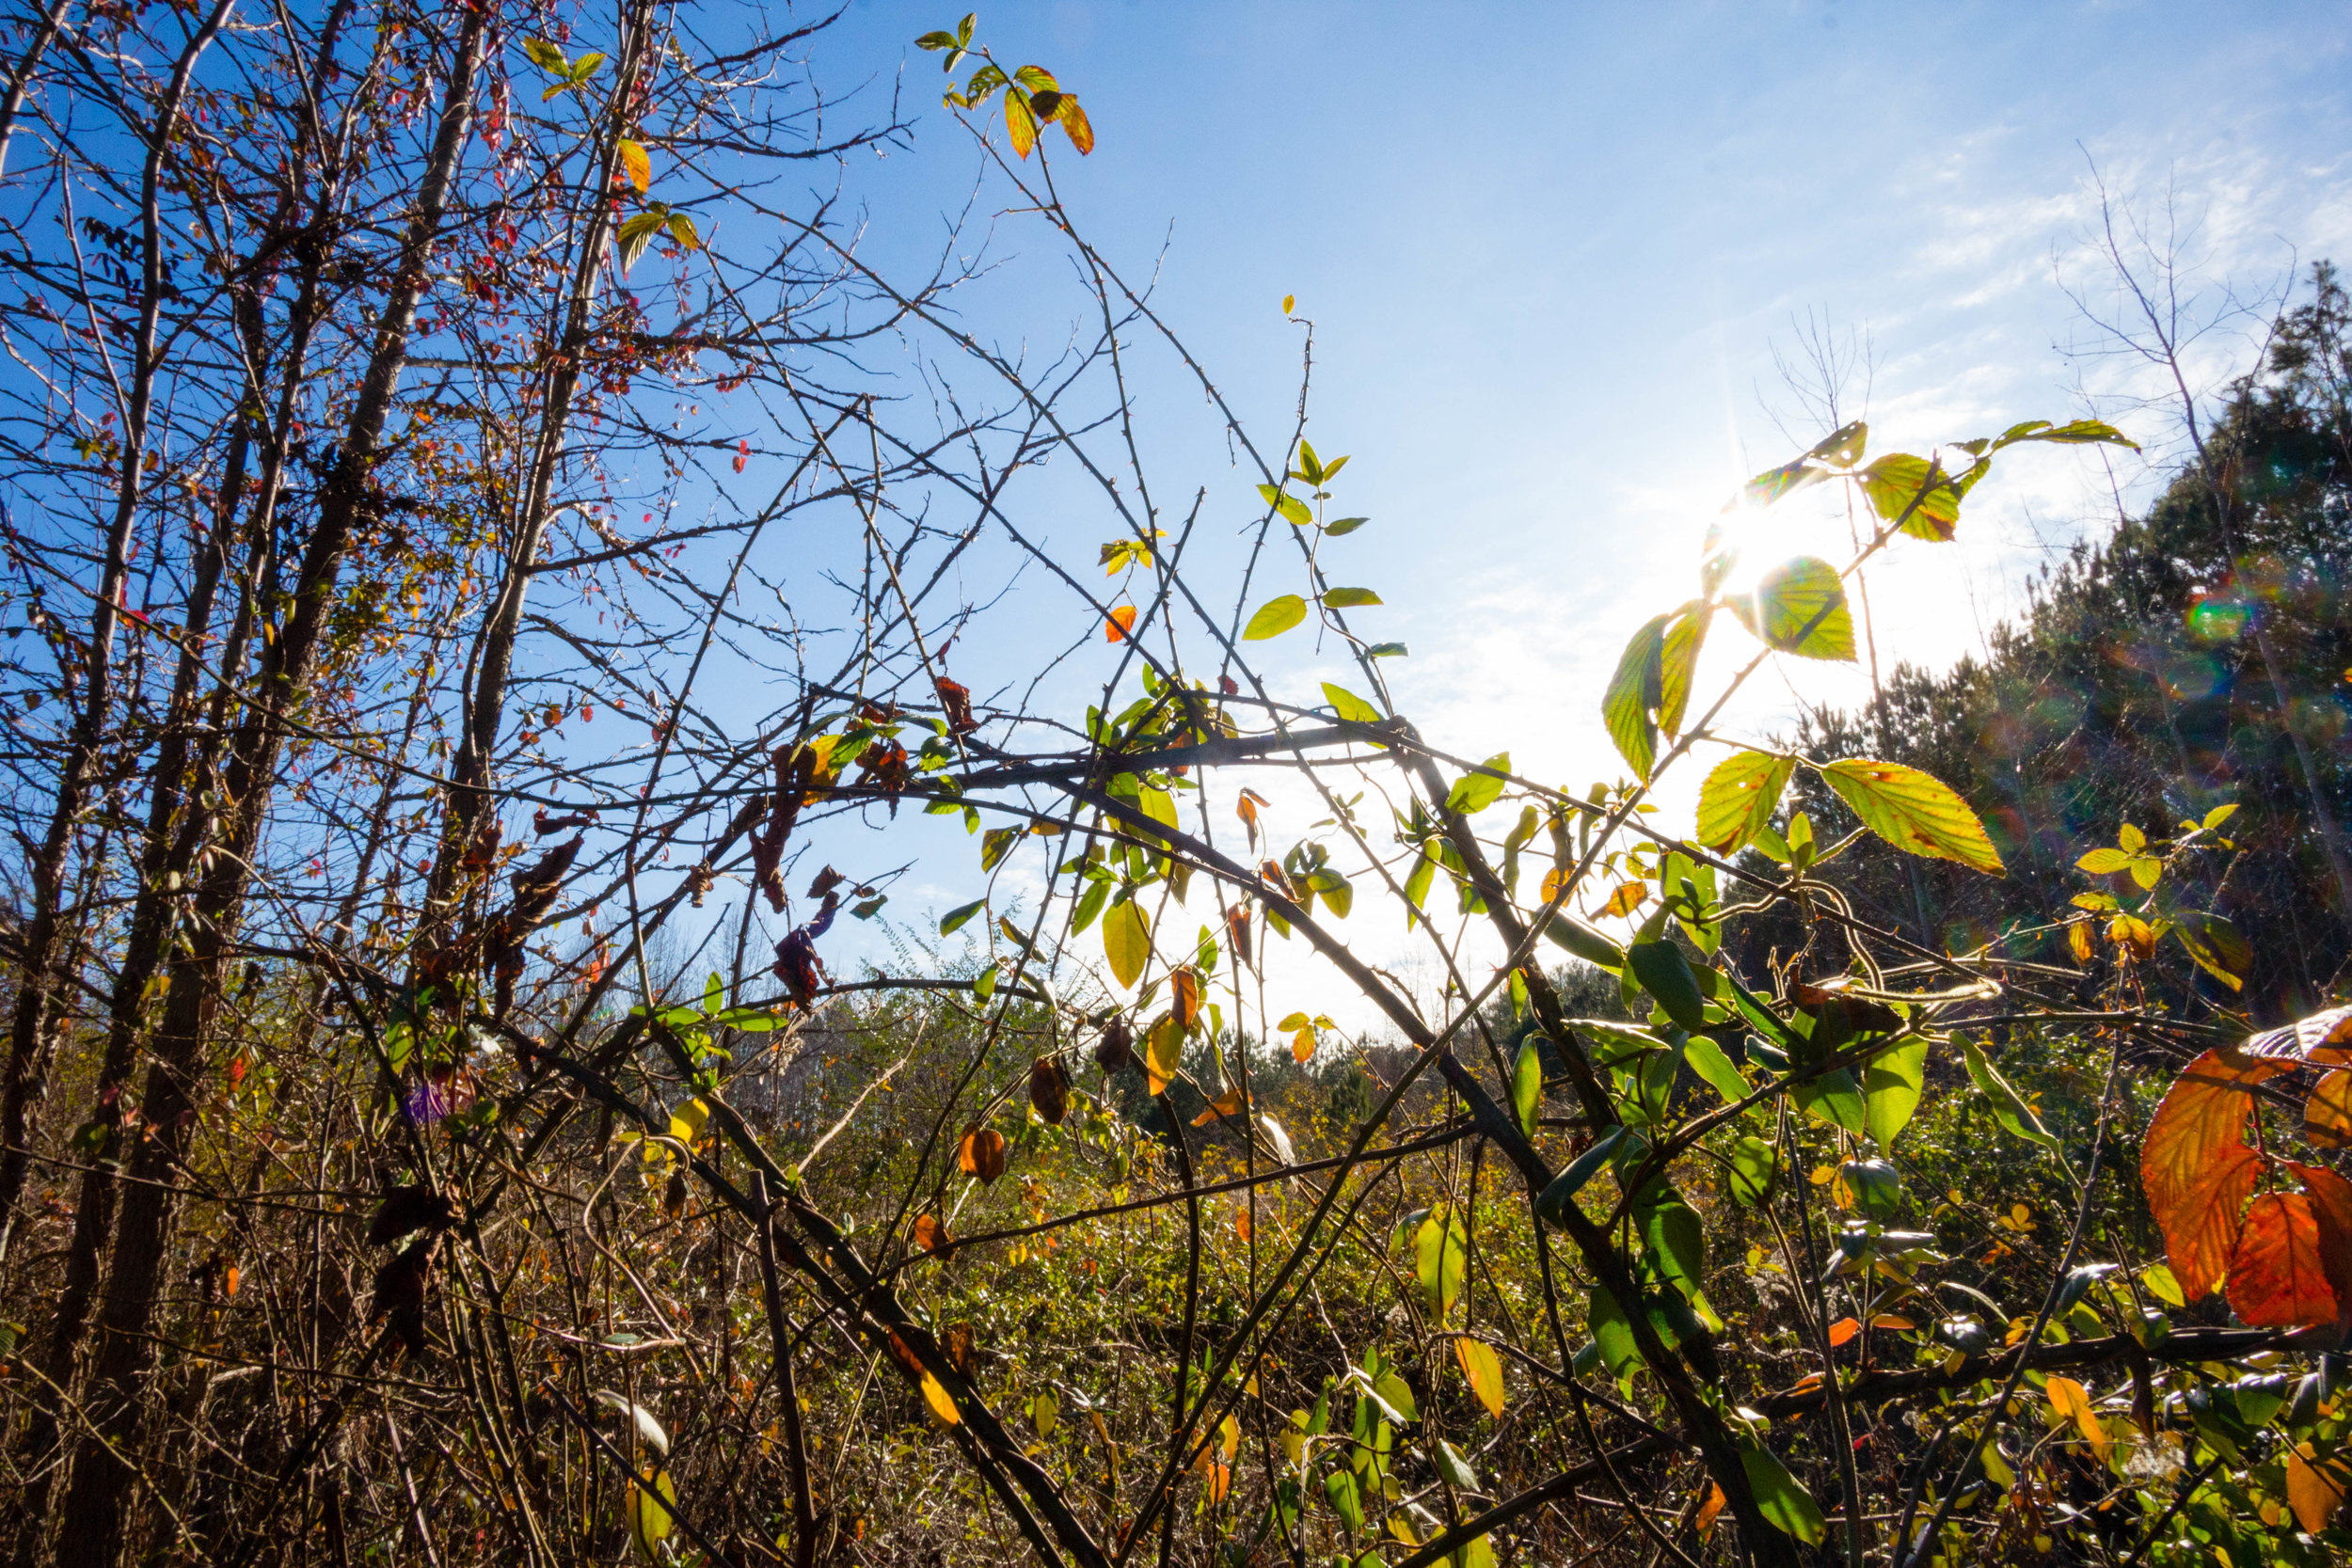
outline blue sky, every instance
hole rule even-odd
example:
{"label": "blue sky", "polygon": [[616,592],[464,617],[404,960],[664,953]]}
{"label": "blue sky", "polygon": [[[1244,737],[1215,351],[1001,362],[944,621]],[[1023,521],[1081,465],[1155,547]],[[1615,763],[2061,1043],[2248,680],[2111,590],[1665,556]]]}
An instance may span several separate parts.
{"label": "blue sky", "polygon": [[[1699,532],[1736,483],[1818,435],[1774,372],[1808,312],[1869,339],[1874,451],[1987,434],[2020,419],[2106,412],[2163,451],[2165,412],[2134,407],[2131,368],[2064,352],[2096,338],[2063,284],[2099,290],[2084,237],[2100,211],[2090,171],[2152,223],[2176,222],[2214,308],[2223,285],[2258,297],[2300,260],[2352,257],[2352,27],[2342,6],[1677,4],[1634,7],[1055,2],[983,8],[977,32],[1002,58],[1043,63],[1085,101],[1101,140],[1092,158],[1060,160],[1062,196],[1104,249],[1138,274],[1159,263],[1156,303],[1250,420],[1272,432],[1295,401],[1298,335],[1278,309],[1285,293],[1316,324],[1315,445],[1354,454],[1342,499],[1375,523],[1351,538],[1351,576],[1389,600],[1371,630],[1413,649],[1390,668],[1401,705],[1435,738],[1477,755],[1511,743],[1523,768],[1577,784],[1621,771],[1597,725],[1598,691],[1632,627],[1687,595]],[[1899,551],[1870,581],[1883,657],[1942,663],[1975,646],[2054,550],[2113,521],[2115,490],[2144,495],[2151,470],[2067,451],[2020,458],[1977,493],[1957,545]],[[937,102],[942,75],[908,40],[961,14],[957,7],[857,0],[818,60],[828,83],[900,78],[918,127],[914,147],[869,172],[878,214],[960,201],[976,159]],[[1740,718],[1767,732],[1801,699],[1851,702],[1867,690],[1862,674],[1810,666],[1762,681]],[[1248,490],[1211,441],[1169,441],[1168,489]],[[1021,271],[994,297],[1012,316],[1069,314],[1064,272]],[[1143,381],[1147,410],[1197,419],[1200,398],[1168,374]],[[1303,697],[1332,673],[1301,641],[1274,660]],[[2235,364],[2243,335],[2229,324],[2199,346],[2208,374]],[[938,907],[967,897],[968,866],[942,870]]]}

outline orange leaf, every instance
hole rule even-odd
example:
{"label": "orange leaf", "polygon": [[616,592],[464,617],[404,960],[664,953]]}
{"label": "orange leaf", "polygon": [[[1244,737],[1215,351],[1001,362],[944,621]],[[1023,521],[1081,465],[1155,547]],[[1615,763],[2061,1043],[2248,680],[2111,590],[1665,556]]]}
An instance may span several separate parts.
{"label": "orange leaf", "polygon": [[1106,641],[1116,644],[1126,640],[1135,624],[1137,612],[1134,606],[1120,606],[1111,610],[1105,622],[1104,632]]}
{"label": "orange leaf", "polygon": [[1834,1348],[1840,1347],[1855,1338],[1860,1332],[1860,1324],[1852,1317],[1846,1317],[1829,1326],[1827,1333],[1829,1345]]}
{"label": "orange leaf", "polygon": [[1311,1026],[1301,1028],[1293,1035],[1293,1047],[1295,1061],[1302,1065],[1311,1057],[1317,1048],[1317,1038],[1314,1029]]}
{"label": "orange leaf", "polygon": [[2092,1408],[2089,1392],[2080,1382],[2062,1377],[2052,1377],[2047,1380],[2045,1392],[2054,1412],[2062,1418],[2069,1419],[2104,1458],[2109,1441]]}
{"label": "orange leaf", "polygon": [[1193,1119],[1192,1125],[1196,1127],[1203,1126],[1221,1118],[1240,1114],[1246,1103],[1240,1089],[1232,1088],[1210,1103],[1209,1107]]}
{"label": "orange leaf", "polygon": [[1237,813],[1246,825],[1251,847],[1254,852],[1259,833],[1259,810],[1268,804],[1264,798],[1245,787],[1237,799],[1236,807]]}
{"label": "orange leaf", "polygon": [[1603,916],[1624,916],[1629,914],[1648,898],[1647,884],[1638,881],[1629,881],[1618,886],[1601,911]]}
{"label": "orange leaf", "polygon": [[1063,127],[1076,150],[1082,155],[1090,154],[1095,145],[1095,136],[1090,123],[1074,96],[1064,94],[1057,120]]}
{"label": "orange leaf", "polygon": [[1719,1484],[1710,1484],[1709,1494],[1700,1506],[1694,1520],[1695,1528],[1703,1540],[1711,1536],[1711,1530],[1717,1517],[1727,1503],[1727,1498]]}
{"label": "orange leaf", "polygon": [[2340,1325],[2352,1332],[2352,1181],[2330,1169],[2289,1162],[2285,1167],[2304,1182],[2316,1223],[2320,1266],[2338,1301]]}
{"label": "orange leaf", "polygon": [[963,1135],[959,1146],[959,1166],[966,1174],[977,1178],[984,1183],[992,1183],[1004,1173],[1006,1140],[1001,1133],[992,1129],[973,1129]]}
{"label": "orange leaf", "polygon": [[1176,970],[1171,976],[1172,1011],[1180,1027],[1189,1029],[1200,1014],[1201,1004],[1200,979],[1194,972],[1186,968]]}
{"label": "orange leaf", "polygon": [[2286,1481],[2289,1505],[2305,1532],[2315,1534],[2327,1528],[2342,1507],[2346,1496],[2346,1479],[2341,1466],[2335,1464],[2314,1465],[2304,1458],[2298,1448],[2290,1448],[2286,1459]]}
{"label": "orange leaf", "polygon": [[2253,1181],[2260,1161],[2241,1139],[2253,1085],[2278,1072],[2278,1067],[2226,1047],[2207,1052],[2192,1062],[2169,1089],[2152,1120],[2142,1150],[2142,1179],[2151,1210],[2165,1233],[2170,1263],[2190,1301],[2208,1293],[2224,1274],[2237,1236],[2239,1209]]}
{"label": "orange leaf", "polygon": [[2324,1150],[2338,1151],[2352,1146],[2352,1070],[2338,1069],[2326,1075],[2315,1087],[2306,1104],[2304,1117],[2306,1134],[2313,1144]]}
{"label": "orange leaf", "polygon": [[914,1239],[926,1252],[945,1259],[953,1251],[953,1243],[946,1226],[933,1214],[924,1213],[915,1220],[914,1227]]}
{"label": "orange leaf", "polygon": [[2302,1194],[2265,1193],[2255,1197],[2249,1206],[2244,1226],[2230,1260],[2227,1291],[2229,1306],[2246,1324],[2261,1327],[2296,1327],[2336,1321],[2339,1303],[2321,1262],[2319,1228],[2310,1197]]}

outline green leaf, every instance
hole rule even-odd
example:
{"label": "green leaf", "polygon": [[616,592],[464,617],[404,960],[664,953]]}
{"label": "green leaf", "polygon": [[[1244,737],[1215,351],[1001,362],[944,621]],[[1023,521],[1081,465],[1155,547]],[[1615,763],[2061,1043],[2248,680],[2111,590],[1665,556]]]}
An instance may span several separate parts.
{"label": "green leaf", "polygon": [[1301,498],[1285,494],[1275,485],[1261,483],[1256,487],[1267,505],[1295,526],[1305,527],[1313,524],[1311,511]]}
{"label": "green leaf", "polygon": [[1408,657],[1408,648],[1405,643],[1394,641],[1385,641],[1369,645],[1365,650],[1365,656],[1371,658],[1398,657]]}
{"label": "green leaf", "polygon": [[1716,1040],[1707,1035],[1692,1035],[1685,1045],[1684,1062],[1728,1103],[1737,1103],[1753,1092],[1753,1087]]}
{"label": "green leaf", "polygon": [[1732,854],[1766,829],[1795,767],[1793,759],[1758,752],[1740,752],[1711,768],[1701,787],[1694,835],[1701,845],[1722,855]]}
{"label": "green leaf", "polygon": [[2056,1150],[2059,1145],[2021,1095],[1997,1072],[1973,1039],[1963,1040],[1968,1073],[1979,1093],[1988,1101],[1999,1123],[2013,1135]]}
{"label": "green leaf", "polygon": [[983,1006],[990,1001],[998,983],[1000,971],[998,965],[991,963],[973,981],[973,990],[976,1000]]}
{"label": "green leaf", "polygon": [[523,50],[529,59],[543,70],[566,78],[570,75],[570,66],[563,50],[551,42],[538,38],[527,38],[522,44]]}
{"label": "green leaf", "polygon": [[1396,1419],[1407,1422],[1419,1420],[1417,1404],[1410,1386],[1393,1368],[1387,1368],[1372,1382],[1373,1391],[1385,1403],[1390,1406]]}
{"label": "green leaf", "polygon": [[1760,1208],[1770,1197],[1777,1167],[1777,1153],[1774,1146],[1766,1140],[1752,1136],[1741,1136],[1729,1151],[1730,1166],[1728,1184],[1730,1195],[1742,1207]]}
{"label": "green leaf", "polygon": [[1992,443],[1992,450],[2025,441],[2068,444],[2106,443],[2122,445],[2139,451],[2139,445],[2122,434],[2117,428],[2104,421],[2085,419],[2053,426],[2048,420],[2028,420],[2013,426]]}
{"label": "green leaf", "polygon": [[1637,942],[1628,949],[1628,961],[1634,976],[1678,1026],[1694,1033],[1706,1026],[1704,1000],[1695,977],[1680,949],[1669,941]]}
{"label": "green leaf", "polygon": [[[1421,847],[1418,859],[1405,884],[1406,895],[1413,911],[1423,910],[1440,855],[1433,839],[1424,842]],[[1408,931],[1411,927],[1412,916],[1408,913]]]}
{"label": "green leaf", "polygon": [[983,898],[958,908],[942,918],[940,925],[940,934],[944,936],[951,934],[986,907],[987,900]]}
{"label": "green leaf", "polygon": [[666,1469],[657,1468],[651,1477],[655,1495],[649,1497],[632,1481],[625,1484],[623,1511],[633,1544],[645,1561],[658,1563],[666,1560],[663,1544],[672,1532],[675,1517],[668,1504],[675,1502],[675,1490]]}
{"label": "green leaf", "polygon": [[1448,1209],[1440,1209],[1422,1221],[1414,1236],[1416,1275],[1431,1312],[1442,1318],[1458,1297],[1466,1271],[1468,1237],[1459,1219]]}
{"label": "green leaf", "polygon": [[1105,956],[1121,989],[1132,988],[1143,970],[1151,953],[1149,927],[1145,915],[1132,897],[1115,904],[1103,918]]}
{"label": "green leaf", "polygon": [[1532,1033],[1522,1044],[1514,1069],[1512,1090],[1513,1106],[1522,1132],[1532,1139],[1535,1134],[1543,1081],[1539,1043],[1544,1037]]}
{"label": "green leaf", "polygon": [[1306,615],[1306,601],[1298,594],[1287,594],[1269,600],[1253,614],[1244,630],[1243,641],[1262,641],[1273,638],[1299,625]]}
{"label": "green leaf", "polygon": [[1494,775],[1511,771],[1510,754],[1505,752],[1486,759],[1483,767],[1495,771],[1470,774],[1457,781],[1451,788],[1446,803],[1449,810],[1465,816],[1475,816],[1491,806],[1506,786],[1506,780]]}
{"label": "green leaf", "polygon": [[1079,898],[1073,916],[1072,931],[1073,935],[1081,933],[1089,927],[1100,912],[1112,890],[1109,881],[1093,881]]}
{"label": "green leaf", "polygon": [[1875,1055],[1864,1069],[1861,1085],[1866,1104],[1865,1129],[1882,1150],[1891,1149],[1892,1143],[1914,1115],[1921,1098],[1927,1046],[1925,1038],[1911,1038]]}
{"label": "green leaf", "polygon": [[1763,1517],[1776,1528],[1810,1545],[1819,1545],[1827,1536],[1827,1523],[1820,1508],[1777,1458],[1762,1447],[1741,1447],[1741,1464]]}
{"label": "green leaf", "polygon": [[2250,974],[2253,957],[2252,949],[2230,921],[2214,913],[2190,911],[2177,914],[2171,930],[2197,964],[2235,990],[2242,989],[2244,978]]}
{"label": "green leaf", "polygon": [[1851,661],[1855,651],[1853,624],[1836,568],[1820,558],[1806,557],[1776,565],[1763,574],[1752,594],[1732,597],[1728,605],[1751,633],[1775,650],[1815,658]]}
{"label": "green leaf", "polygon": [[1695,1307],[1704,1302],[1706,1242],[1703,1224],[1696,1211],[1676,1197],[1650,1207],[1639,1216],[1645,1255],[1660,1277],[1663,1278]]}
{"label": "green leaf", "polygon": [[1550,940],[1578,958],[1597,967],[1612,971],[1621,970],[1625,961],[1623,950],[1613,941],[1560,911],[1546,926],[1544,934]]}
{"label": "green leaf", "polygon": [[1931,542],[1947,542],[1955,536],[1962,497],[1941,467],[1916,455],[1899,453],[1881,457],[1863,470],[1863,488],[1869,504],[1882,520],[1891,524],[1901,518],[1902,532]]}
{"label": "green leaf", "polygon": [[1851,758],[1822,766],[1822,778],[1867,827],[1899,847],[1921,856],[1949,859],[1986,874],[2002,874],[2004,867],[1979,819],[1951,788],[1926,773],[1899,764]]}
{"label": "green leaf", "polygon": [[1480,1490],[1476,1473],[1457,1449],[1441,1438],[1431,1456],[1434,1465],[1456,1491],[1474,1492]]}
{"label": "green leaf", "polygon": [[1364,1518],[1357,1484],[1353,1473],[1344,1469],[1334,1469],[1324,1481],[1327,1500],[1352,1534],[1363,1529]]}
{"label": "green leaf", "polygon": [[1644,625],[1629,641],[1603,696],[1602,713],[1612,739],[1637,777],[1646,781],[1657,753],[1658,729],[1654,715],[1660,702],[1665,633],[1671,615],[1659,615]]}
{"label": "green leaf", "polygon": [[1628,1380],[1644,1366],[1630,1324],[1621,1306],[1606,1289],[1595,1285],[1588,1299],[1587,1325],[1604,1363],[1618,1380]]}
{"label": "green leaf", "polygon": [[1697,661],[1713,611],[1703,606],[1692,605],[1677,613],[1666,629],[1661,654],[1661,677],[1658,725],[1668,736],[1679,736],[1695,677]]}
{"label": "green leaf", "polygon": [[1321,689],[1339,718],[1352,722],[1379,723],[1382,716],[1370,703],[1343,688],[1331,683],[1324,683]]}
{"label": "green leaf", "polygon": [[1337,587],[1327,590],[1320,597],[1326,609],[1336,610],[1383,605],[1382,599],[1373,590],[1358,587]]}
{"label": "green leaf", "polygon": [[690,215],[684,212],[673,211],[668,214],[665,226],[673,240],[682,248],[690,251],[701,249],[701,242],[696,229]]}
{"label": "green leaf", "polygon": [[1372,520],[1367,516],[1350,516],[1330,521],[1325,525],[1325,532],[1331,537],[1343,536],[1356,531]]}

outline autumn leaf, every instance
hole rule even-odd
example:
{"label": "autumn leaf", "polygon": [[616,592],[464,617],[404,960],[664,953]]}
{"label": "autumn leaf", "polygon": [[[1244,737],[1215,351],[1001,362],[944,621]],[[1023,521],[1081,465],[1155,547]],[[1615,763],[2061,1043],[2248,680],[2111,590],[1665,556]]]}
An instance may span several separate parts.
{"label": "autumn leaf", "polygon": [[961,1171],[986,1183],[992,1183],[1002,1175],[1005,1167],[1006,1140],[1002,1134],[992,1129],[977,1128],[966,1132],[959,1143],[958,1161]]}
{"label": "autumn leaf", "polygon": [[1126,641],[1136,623],[1137,613],[1136,606],[1129,605],[1116,607],[1109,611],[1104,624],[1104,635],[1107,641],[1117,643]]}
{"label": "autumn leaf", "polygon": [[1068,1114],[1069,1076],[1058,1058],[1051,1055],[1035,1058],[1030,1072],[1030,1096],[1032,1107],[1042,1120],[1051,1125],[1058,1125]]}
{"label": "autumn leaf", "polygon": [[936,1216],[927,1212],[917,1217],[913,1227],[914,1241],[926,1252],[945,1259],[952,1254],[954,1243],[946,1225]]}
{"label": "autumn leaf", "polygon": [[1500,1418],[1505,1404],[1505,1386],[1500,1361],[1494,1350],[1483,1341],[1465,1336],[1455,1338],[1454,1344],[1456,1358],[1473,1393],[1491,1416]]}
{"label": "autumn leaf", "polygon": [[1846,1317],[1830,1325],[1827,1331],[1827,1338],[1831,1348],[1839,1348],[1854,1339],[1861,1331],[1861,1325],[1854,1318]]}
{"label": "autumn leaf", "polygon": [[1164,1093],[1174,1080],[1181,1064],[1182,1047],[1185,1032],[1170,1012],[1163,1016],[1153,1026],[1147,1037],[1144,1064],[1148,1093],[1155,1097]]}
{"label": "autumn leaf", "polygon": [[2189,1301],[2210,1292],[2227,1273],[2239,1233],[2239,1210],[2255,1180],[2260,1161],[2243,1143],[2242,1131],[2251,1105],[2250,1088],[2279,1071],[2275,1066],[2229,1048],[2217,1048],[2194,1060],[2169,1090],[2151,1121],[2142,1149],[2141,1175],[2151,1211],[2165,1234],[2169,1262]]}
{"label": "autumn leaf", "polygon": [[645,149],[639,143],[633,140],[623,138],[618,140],[616,149],[621,166],[628,179],[639,193],[645,193],[649,188],[651,170],[649,156]]}
{"label": "autumn leaf", "polygon": [[2308,1195],[2272,1192],[2256,1196],[2249,1205],[2237,1241],[2230,1259],[2226,1294],[2231,1309],[2247,1324],[2261,1327],[2298,1327],[2337,1321],[2339,1302],[2321,1262],[2318,1221]]}
{"label": "autumn leaf", "polygon": [[2249,1054],[2269,1061],[2301,1062],[2332,1067],[2352,1065],[2352,1006],[2327,1010],[2289,1025],[2250,1037],[2243,1048]]}
{"label": "autumn leaf", "polygon": [[2302,1180],[2315,1219],[2320,1267],[2337,1298],[2339,1330],[2352,1333],[2352,1181],[2331,1169],[2286,1161],[2284,1168]]}
{"label": "autumn leaf", "polygon": [[1795,766],[1792,759],[1756,752],[1740,752],[1716,766],[1708,775],[1701,787],[1695,828],[1697,842],[1718,853],[1730,854],[1753,838],[1758,829],[1767,826]]}
{"label": "autumn leaf", "polygon": [[1190,967],[1173,971],[1170,976],[1172,1010],[1180,1027],[1189,1031],[1199,1016],[1201,1006],[1201,990],[1199,976]]}
{"label": "autumn leaf", "polygon": [[2045,1392],[2054,1413],[2063,1419],[2070,1420],[2102,1458],[2106,1457],[2109,1440],[2092,1408],[2089,1391],[2078,1382],[2065,1377],[2050,1377],[2045,1386]]}
{"label": "autumn leaf", "polygon": [[1599,913],[1603,917],[1629,915],[1645,902],[1649,895],[1647,885],[1640,881],[1628,881],[1617,887]]}
{"label": "autumn leaf", "polygon": [[1820,770],[1825,782],[1870,830],[1899,847],[1920,856],[1949,859],[1986,874],[2000,875],[2005,868],[1977,816],[1952,789],[1925,772],[1898,764],[1851,758],[1824,765]]}
{"label": "autumn leaf", "polygon": [[1247,1105],[1241,1090],[1237,1087],[1230,1089],[1211,1102],[1207,1108],[1193,1119],[1192,1126],[1201,1127],[1225,1117],[1242,1114]]}
{"label": "autumn leaf", "polygon": [[2352,1070],[2339,1069],[2323,1076],[2305,1104],[2304,1120],[2306,1135],[2317,1148],[2333,1152],[2352,1147]]}
{"label": "autumn leaf", "polygon": [[2340,1461],[2315,1463],[2305,1458],[2301,1450],[2305,1444],[2289,1448],[2286,1458],[2286,1482],[2289,1505],[2303,1531],[2315,1535],[2328,1528],[2344,1504],[2347,1489],[2347,1477]]}
{"label": "autumn leaf", "polygon": [[1105,955],[1118,984],[1123,989],[1133,988],[1144,968],[1151,952],[1149,926],[1139,906],[1132,898],[1116,904],[1104,915],[1103,926]]}

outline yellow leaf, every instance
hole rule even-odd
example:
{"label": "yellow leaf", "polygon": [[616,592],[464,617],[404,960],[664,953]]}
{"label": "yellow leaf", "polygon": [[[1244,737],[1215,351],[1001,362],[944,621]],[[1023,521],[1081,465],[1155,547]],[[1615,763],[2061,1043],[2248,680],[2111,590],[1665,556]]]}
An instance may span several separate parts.
{"label": "yellow leaf", "polygon": [[1601,911],[1604,916],[1628,916],[1647,899],[1648,889],[1645,883],[1639,881],[1629,881],[1618,886]]}
{"label": "yellow leaf", "polygon": [[[1286,316],[1292,313],[1295,309],[1295,295],[1287,294],[1283,297],[1281,310]],[[2347,679],[2352,679],[2352,671],[2347,671]]]}
{"label": "yellow leaf", "polygon": [[1018,88],[1008,87],[1005,92],[1005,115],[1009,139],[1017,154],[1025,161],[1037,142],[1038,122],[1026,96]]}
{"label": "yellow leaf", "polygon": [[646,1562],[662,1561],[660,1545],[673,1531],[675,1518],[665,1503],[675,1502],[676,1494],[665,1468],[653,1472],[654,1497],[650,1499],[633,1481],[625,1489],[624,1513],[634,1546]]}
{"label": "yellow leaf", "polygon": [[921,1373],[921,1390],[929,1409],[939,1423],[946,1426],[960,1425],[961,1418],[954,1401],[943,1385],[930,1371],[926,1370]]}
{"label": "yellow leaf", "polygon": [[1473,1393],[1492,1417],[1500,1418],[1504,1408],[1505,1391],[1502,1367],[1494,1350],[1482,1341],[1466,1337],[1455,1337],[1454,1347],[1456,1356]]}
{"label": "yellow leaf", "polygon": [[671,1114],[668,1128],[669,1135],[683,1144],[691,1145],[697,1139],[710,1114],[710,1109],[707,1103],[699,1097],[685,1103]]}
{"label": "yellow leaf", "polygon": [[2091,1406],[2090,1397],[2083,1385],[2072,1379],[2054,1377],[2048,1380],[2045,1391],[2054,1413],[2065,1419],[2071,1419],[2083,1437],[2090,1442],[2104,1460],[2109,1441]]}
{"label": "yellow leaf", "polygon": [[1142,911],[1132,898],[1114,904],[1103,918],[1104,951],[1115,978],[1122,989],[1132,988],[1139,977],[1151,952],[1149,927]]}
{"label": "yellow leaf", "polygon": [[617,142],[617,150],[621,166],[627,177],[640,194],[644,194],[649,188],[651,171],[649,156],[646,150],[639,143],[624,137]]}

